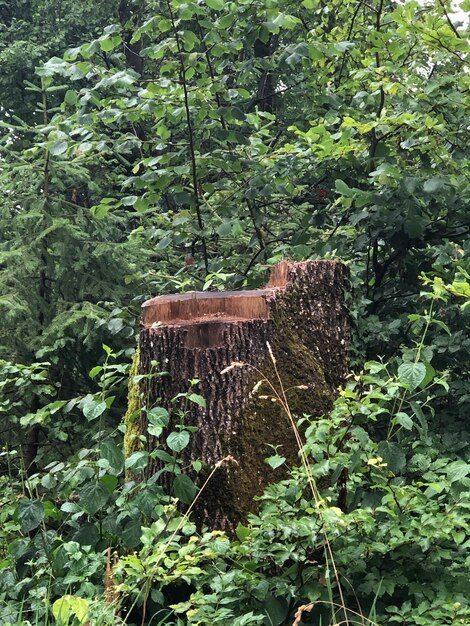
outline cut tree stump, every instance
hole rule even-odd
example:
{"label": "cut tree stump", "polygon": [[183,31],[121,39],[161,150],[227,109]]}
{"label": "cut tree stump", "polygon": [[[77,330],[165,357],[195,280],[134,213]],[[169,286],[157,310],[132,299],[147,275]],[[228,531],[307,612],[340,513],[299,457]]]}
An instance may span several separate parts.
{"label": "cut tree stump", "polygon": [[[272,350],[292,414],[297,418],[305,414],[316,416],[328,411],[347,373],[350,330],[344,298],[349,273],[345,265],[336,261],[313,261],[309,262],[281,262],[275,267],[265,288],[251,291],[201,292],[156,297],[142,304],[139,373],[148,375],[156,361],[167,375],[144,379],[140,390],[148,406],[163,406],[174,412],[172,400],[177,394],[186,392],[192,379],[200,380],[193,392],[205,397],[206,409],[190,402],[185,423],[198,427],[183,455],[184,467],[190,467],[192,462],[200,458],[209,473],[217,462],[229,455],[238,463],[224,463],[215,473],[200,499],[196,511],[199,520],[213,528],[231,530],[256,508],[253,497],[261,494],[266,484],[285,477],[285,469],[272,470],[265,462],[265,458],[272,455],[274,445],[290,466],[298,463],[298,449],[288,418],[279,403],[259,397],[272,395],[265,383],[253,394],[254,386],[264,375],[279,389],[269,349]],[[146,434],[146,418],[143,410],[138,427],[140,433]],[[155,459],[149,473],[155,473],[161,468]],[[150,452],[158,443],[147,436]],[[161,474],[160,480],[171,480],[170,474]],[[190,475],[199,483],[205,477]],[[231,363],[244,364],[230,368]]]}

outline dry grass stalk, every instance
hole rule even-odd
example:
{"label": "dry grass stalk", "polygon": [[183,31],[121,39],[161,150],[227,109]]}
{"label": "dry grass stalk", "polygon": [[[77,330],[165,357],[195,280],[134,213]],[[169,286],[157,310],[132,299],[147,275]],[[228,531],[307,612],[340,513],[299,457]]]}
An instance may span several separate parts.
{"label": "dry grass stalk", "polygon": [[114,575],[113,570],[117,563],[117,557],[115,554],[112,558],[111,550],[111,546],[108,546],[105,579],[104,583],[105,589],[105,599],[107,604],[113,604],[117,602],[119,598],[119,594],[117,591],[114,581]]}
{"label": "dry grass stalk", "polygon": [[309,604],[300,606],[296,612],[295,615],[295,619],[292,625],[293,626],[299,626],[302,618],[302,614],[305,612],[310,612],[313,608],[315,604],[316,603],[311,603]]}

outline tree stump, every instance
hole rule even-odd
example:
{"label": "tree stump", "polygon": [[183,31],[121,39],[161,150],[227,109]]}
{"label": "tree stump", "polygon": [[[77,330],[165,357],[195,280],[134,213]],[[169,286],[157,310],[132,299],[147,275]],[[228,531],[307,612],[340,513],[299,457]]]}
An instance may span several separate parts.
{"label": "tree stump", "polygon": [[[196,507],[199,520],[214,528],[232,529],[256,508],[252,497],[261,494],[266,485],[285,476],[284,469],[271,470],[264,459],[273,454],[273,446],[279,446],[279,452],[291,465],[298,463],[298,450],[289,420],[279,403],[261,398],[270,394],[267,386],[252,391],[263,375],[279,388],[271,355],[275,360],[292,413],[296,418],[305,414],[317,416],[329,410],[348,369],[349,323],[344,301],[348,272],[342,263],[334,261],[312,261],[303,263],[281,262],[275,267],[265,288],[251,291],[201,292],[156,297],[142,304],[139,373],[149,373],[155,360],[168,375],[143,380],[142,394],[147,400],[147,406],[163,406],[171,412],[175,395],[188,391],[190,379],[199,379],[196,392],[206,400],[206,408],[190,403],[185,422],[199,428],[182,454],[185,467],[198,458],[210,471],[218,461],[230,454],[238,464],[224,463],[215,473]],[[140,433],[146,434],[146,417],[142,411],[139,426]],[[154,461],[150,472],[159,471],[158,461]],[[148,437],[149,452],[157,443]]]}

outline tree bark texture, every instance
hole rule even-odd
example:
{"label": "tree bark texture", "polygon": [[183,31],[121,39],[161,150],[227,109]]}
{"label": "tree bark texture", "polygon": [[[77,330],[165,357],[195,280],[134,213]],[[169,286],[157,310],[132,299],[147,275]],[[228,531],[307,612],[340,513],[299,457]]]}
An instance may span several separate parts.
{"label": "tree bark texture", "polygon": [[[272,446],[279,446],[279,453],[286,457],[289,465],[298,463],[298,448],[287,416],[279,403],[265,398],[272,395],[266,382],[253,394],[255,385],[264,376],[279,388],[270,349],[275,360],[292,413],[296,418],[305,414],[317,416],[330,409],[338,388],[347,373],[350,330],[344,299],[348,276],[347,268],[337,261],[313,261],[301,263],[282,262],[276,266],[265,288],[253,291],[197,293],[157,297],[143,304],[140,338],[140,374],[147,374],[157,367],[167,375],[143,379],[141,393],[148,407],[163,406],[171,412],[176,405],[171,401],[177,394],[186,392],[192,379],[199,379],[194,391],[205,398],[206,409],[189,402],[186,423],[198,427],[189,445],[182,453],[185,468],[199,458],[209,472],[217,462],[230,454],[237,463],[224,463],[216,472],[201,497],[197,510],[198,519],[214,528],[232,529],[256,508],[252,497],[261,494],[266,484],[285,477],[284,469],[272,470],[263,460],[274,453]],[[141,413],[139,428],[141,433],[146,434],[145,410]],[[162,444],[148,437],[149,451]],[[156,473],[161,468],[156,459],[150,471]]]}

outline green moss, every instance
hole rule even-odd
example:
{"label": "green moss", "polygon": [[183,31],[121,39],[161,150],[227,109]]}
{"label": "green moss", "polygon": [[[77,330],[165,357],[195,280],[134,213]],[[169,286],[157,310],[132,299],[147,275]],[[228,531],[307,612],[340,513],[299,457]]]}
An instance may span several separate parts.
{"label": "green moss", "polygon": [[[228,517],[236,521],[244,520],[248,511],[256,511],[256,505],[253,501],[253,497],[260,494],[269,483],[285,479],[287,472],[287,468],[299,464],[298,448],[288,415],[279,403],[260,397],[273,395],[267,384],[263,384],[256,395],[252,396],[244,412],[242,426],[236,444],[234,455],[240,464],[234,478],[236,482],[236,499],[231,493],[230,485],[225,484],[222,493],[226,494]],[[275,372],[278,371],[291,413],[296,420],[306,414],[313,417],[321,415],[330,410],[336,396],[335,391],[327,384],[323,367],[319,360],[303,342],[297,330],[290,322],[282,309],[278,309],[273,317],[275,331],[273,335],[272,348],[276,358],[276,369],[269,355],[262,367],[262,373],[271,382],[282,397],[281,385]],[[272,455],[276,445],[280,446],[278,452],[287,459],[286,465],[273,471],[264,459]],[[253,386],[258,382],[260,375],[254,375],[252,379]]]}
{"label": "green moss", "polygon": [[128,407],[123,419],[126,429],[124,437],[124,454],[126,458],[140,447],[140,411],[141,407],[140,402],[140,384],[134,382],[134,377],[138,375],[139,371],[140,353],[138,346],[134,354],[129,374],[128,393]]}

